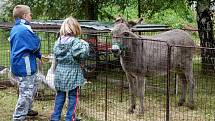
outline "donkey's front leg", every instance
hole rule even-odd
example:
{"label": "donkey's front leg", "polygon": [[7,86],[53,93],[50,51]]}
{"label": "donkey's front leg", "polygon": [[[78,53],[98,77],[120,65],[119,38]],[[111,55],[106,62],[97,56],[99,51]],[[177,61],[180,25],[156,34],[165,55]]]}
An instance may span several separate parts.
{"label": "donkey's front leg", "polygon": [[137,93],[139,97],[140,101],[139,114],[143,114],[144,112],[144,101],[145,87],[145,81],[143,76],[137,76],[137,81],[136,79],[137,83]]}
{"label": "donkey's front leg", "polygon": [[131,100],[130,104],[131,102],[129,109],[128,110],[129,115],[130,114],[134,113],[134,111],[136,104],[135,96],[136,92],[135,83],[135,78],[131,75],[127,73],[126,74],[129,84],[129,92],[131,97],[130,98],[130,102]]}

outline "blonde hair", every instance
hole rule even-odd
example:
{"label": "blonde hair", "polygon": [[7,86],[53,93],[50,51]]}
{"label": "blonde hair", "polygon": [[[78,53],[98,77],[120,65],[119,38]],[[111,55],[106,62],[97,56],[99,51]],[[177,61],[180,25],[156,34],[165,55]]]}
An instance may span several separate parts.
{"label": "blonde hair", "polygon": [[72,17],[68,17],[70,18],[66,18],[62,24],[60,30],[60,36],[69,36],[67,35],[72,36],[77,36],[81,34],[81,29],[80,25],[76,19]]}
{"label": "blonde hair", "polygon": [[16,18],[14,19],[18,18],[22,19],[24,14],[27,14],[31,12],[30,7],[26,5],[16,5],[13,10],[13,18]]}

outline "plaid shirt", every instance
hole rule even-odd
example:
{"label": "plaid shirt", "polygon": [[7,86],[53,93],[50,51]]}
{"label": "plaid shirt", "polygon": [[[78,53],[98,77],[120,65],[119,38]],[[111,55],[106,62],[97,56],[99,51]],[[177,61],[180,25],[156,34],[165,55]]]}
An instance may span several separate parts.
{"label": "plaid shirt", "polygon": [[55,72],[55,77],[54,81],[56,90],[67,91],[74,89],[78,86],[82,86],[83,85],[85,80],[84,81],[83,73],[80,66],[80,62],[88,56],[89,52],[89,44],[86,42],[80,42],[80,40],[79,39],[74,37],[62,36],[56,42],[54,48],[54,54],[56,58],[57,64],[57,66]]}

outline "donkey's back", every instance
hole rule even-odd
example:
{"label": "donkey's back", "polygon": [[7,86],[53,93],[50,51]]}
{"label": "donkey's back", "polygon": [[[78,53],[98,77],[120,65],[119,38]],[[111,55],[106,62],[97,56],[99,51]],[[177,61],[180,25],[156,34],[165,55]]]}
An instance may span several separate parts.
{"label": "donkey's back", "polygon": [[[136,38],[139,40],[132,40],[136,42],[128,42],[128,49],[129,53],[127,53],[127,58],[123,58],[121,62],[124,67],[124,70],[130,72],[134,73],[135,72],[139,73],[143,73],[144,76],[151,76],[160,74],[162,75],[166,73],[167,72],[166,70],[168,66],[168,46],[171,47],[171,61],[170,66],[172,69],[190,67],[190,64],[192,64],[193,50],[193,48],[190,48],[195,45],[190,36],[188,33],[182,30],[174,29],[176,30],[172,30],[153,36],[141,36],[141,38]],[[126,41],[130,41],[128,40],[123,40]],[[181,58],[183,59],[178,59]],[[135,63],[130,63],[133,62]]]}

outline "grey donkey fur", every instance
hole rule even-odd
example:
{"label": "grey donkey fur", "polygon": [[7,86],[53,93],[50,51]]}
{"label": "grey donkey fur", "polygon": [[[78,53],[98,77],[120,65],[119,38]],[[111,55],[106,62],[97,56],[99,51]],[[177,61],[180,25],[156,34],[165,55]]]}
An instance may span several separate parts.
{"label": "grey donkey fur", "polygon": [[[130,31],[128,23],[121,18],[116,20],[112,31],[113,39],[113,44],[112,46],[113,52],[117,53],[121,52],[120,57],[120,62],[123,69],[126,74],[127,79],[129,83],[129,91],[131,95],[131,104],[128,110],[128,113],[133,113],[136,105],[135,96],[139,96],[140,101],[139,114],[144,114],[144,102],[145,82],[144,78],[148,76],[152,76],[161,75],[167,74],[167,58],[168,60],[167,53],[167,45],[173,46],[171,53],[171,60],[170,69],[175,69],[179,78],[182,82],[182,94],[179,100],[179,106],[181,106],[185,103],[187,85],[189,81],[189,101],[188,105],[192,110],[194,107],[194,103],[193,94],[195,85],[195,81],[193,77],[192,59],[193,55],[194,48],[174,47],[175,45],[180,46],[195,46],[195,45],[191,38],[189,34],[182,30],[177,29],[168,31],[154,36],[149,37],[143,36],[139,36]],[[122,47],[126,47],[126,51],[120,50]],[[157,40],[155,41],[146,41],[149,40]],[[115,45],[114,43],[119,43]]]}

